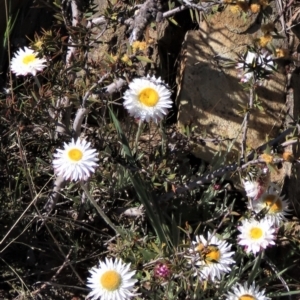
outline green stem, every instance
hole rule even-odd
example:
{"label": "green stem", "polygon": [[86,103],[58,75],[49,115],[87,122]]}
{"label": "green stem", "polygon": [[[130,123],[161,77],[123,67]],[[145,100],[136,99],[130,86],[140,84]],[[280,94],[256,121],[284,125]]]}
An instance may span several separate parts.
{"label": "green stem", "polygon": [[81,182],[81,186],[87,197],[91,202],[93,204],[97,211],[106,223],[109,226],[114,230],[116,234],[122,235],[122,234],[114,225],[106,215],[104,212],[97,203],[89,192],[87,188],[84,184],[85,183]]}
{"label": "green stem", "polygon": [[38,76],[33,76],[36,83],[39,89],[41,89],[41,85],[37,77]]}
{"label": "green stem", "polygon": [[160,122],[160,130],[162,139],[161,150],[162,155],[165,155],[166,153],[166,149],[167,139],[164,126],[164,122],[162,119]]}
{"label": "green stem", "polygon": [[138,141],[140,137],[142,131],[142,127],[143,121],[140,120],[138,125],[138,129],[136,135],[134,148],[133,149],[133,153],[136,154],[138,149]]}

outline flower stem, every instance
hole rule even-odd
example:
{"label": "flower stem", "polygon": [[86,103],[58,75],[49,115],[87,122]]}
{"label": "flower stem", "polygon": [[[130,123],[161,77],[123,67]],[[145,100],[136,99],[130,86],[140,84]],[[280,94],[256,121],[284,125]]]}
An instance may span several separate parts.
{"label": "flower stem", "polygon": [[81,186],[87,197],[91,202],[93,204],[97,211],[106,223],[109,226],[114,230],[116,234],[122,235],[121,233],[110,220],[106,215],[104,212],[97,203],[89,192],[87,188],[83,182],[80,182]]}
{"label": "flower stem", "polygon": [[41,89],[41,85],[37,77],[38,76],[33,76],[36,83],[39,89]]}
{"label": "flower stem", "polygon": [[164,126],[164,122],[162,119],[160,122],[160,130],[162,139],[161,150],[162,155],[165,155],[166,154],[166,150],[167,138]]}
{"label": "flower stem", "polygon": [[133,153],[136,154],[138,147],[138,141],[142,131],[142,127],[143,121],[141,120],[139,120],[138,129],[136,135],[135,142],[134,146]]}

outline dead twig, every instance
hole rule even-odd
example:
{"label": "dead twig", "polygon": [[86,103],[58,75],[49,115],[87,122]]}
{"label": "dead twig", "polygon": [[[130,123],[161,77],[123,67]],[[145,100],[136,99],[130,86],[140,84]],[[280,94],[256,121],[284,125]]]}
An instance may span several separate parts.
{"label": "dead twig", "polygon": [[129,25],[129,32],[131,32],[130,39],[129,37],[130,44],[139,39],[142,35],[144,31],[147,26],[151,21],[155,20],[158,22],[162,20],[163,19],[163,15],[161,11],[162,8],[159,0],[146,0],[144,4],[142,4],[138,11],[135,15],[133,19],[129,19],[125,21],[125,24]]}
{"label": "dead twig", "polygon": [[277,17],[274,20],[274,24],[277,20],[281,20],[280,21],[282,28],[281,32],[286,32],[286,23],[284,19],[284,14],[287,10],[294,2],[294,0],[290,0],[288,4],[284,5],[282,0],[276,0],[276,6],[278,13]]}
{"label": "dead twig", "polygon": [[188,9],[188,7],[183,5],[180,6],[173,9],[163,13],[163,18],[168,18],[184,10]]}
{"label": "dead twig", "polygon": [[244,160],[245,158],[245,154],[247,137],[248,125],[252,108],[253,108],[254,89],[254,87],[251,87],[249,93],[249,106],[246,113],[244,117],[243,126],[243,132],[241,146],[241,156]]}
{"label": "dead twig", "polygon": [[221,4],[223,3],[220,1],[215,1],[211,3],[207,3],[199,4],[194,3],[188,0],[181,0],[186,7],[187,5],[187,8],[191,8],[195,9],[199,11],[202,11],[207,10],[208,6],[210,9],[212,5]]}
{"label": "dead twig", "polygon": [[[214,180],[218,179],[224,175],[228,173],[232,173],[238,170],[246,169],[249,165],[256,164],[265,163],[264,159],[254,159],[256,153],[260,153],[266,149],[267,147],[271,147],[278,144],[282,140],[294,130],[294,128],[288,128],[276,138],[268,142],[256,149],[256,151],[251,152],[247,157],[247,163],[242,158],[240,164],[236,163],[221,167],[203,176],[199,177],[182,187],[177,188],[175,191],[169,192],[165,194],[160,197],[160,201],[166,201],[172,198],[176,195],[192,190],[202,185],[211,183]],[[274,159],[273,163],[276,164],[282,163],[283,159],[279,158],[278,159]]]}
{"label": "dead twig", "polygon": [[[52,277],[50,280],[53,281],[55,281],[57,277],[60,273],[65,267],[66,266],[68,265],[69,261],[69,257],[71,254],[73,250],[74,249],[70,249],[68,253],[65,258],[65,260],[63,264],[61,266]],[[31,293],[32,295],[36,295],[40,293],[42,290],[46,288],[48,284],[44,283],[40,288],[36,290]]]}

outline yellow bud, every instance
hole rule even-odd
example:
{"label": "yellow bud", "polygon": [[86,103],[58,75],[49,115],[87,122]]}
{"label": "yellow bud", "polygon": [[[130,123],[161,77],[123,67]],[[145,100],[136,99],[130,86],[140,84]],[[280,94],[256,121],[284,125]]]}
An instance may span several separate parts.
{"label": "yellow bud", "polygon": [[273,38],[270,34],[267,34],[263,36],[258,39],[258,42],[259,46],[263,48],[266,47],[269,42],[271,42]]}
{"label": "yellow bud", "polygon": [[230,6],[230,11],[235,14],[240,12],[241,10],[241,9],[240,5],[236,4],[238,5],[234,5]]}
{"label": "yellow bud", "polygon": [[39,41],[35,42],[34,46],[38,49],[41,49],[43,44],[42,40],[37,40]]}
{"label": "yellow bud", "polygon": [[294,160],[293,154],[291,152],[287,151],[282,154],[282,158],[286,161],[290,161],[290,162]]}
{"label": "yellow bud", "polygon": [[273,156],[265,153],[261,155],[260,154],[260,159],[264,160],[264,162],[268,163],[272,163],[273,159]]}
{"label": "yellow bud", "polygon": [[138,50],[143,51],[147,48],[147,44],[146,42],[134,41],[132,45],[133,53],[136,53]]}
{"label": "yellow bud", "polygon": [[286,49],[280,49],[278,48],[275,50],[276,58],[288,58],[289,56],[289,51]]}
{"label": "yellow bud", "polygon": [[140,50],[142,51],[146,49],[147,47],[147,43],[145,42],[140,42],[139,47]]}
{"label": "yellow bud", "polygon": [[126,55],[125,53],[121,59],[122,61],[126,63],[130,60],[127,54]]}
{"label": "yellow bud", "polygon": [[261,5],[257,3],[252,3],[254,4],[250,4],[250,9],[252,13],[259,13],[261,8]]}
{"label": "yellow bud", "polygon": [[139,48],[139,46],[140,42],[138,41],[134,41],[132,44],[133,53],[135,53]]}

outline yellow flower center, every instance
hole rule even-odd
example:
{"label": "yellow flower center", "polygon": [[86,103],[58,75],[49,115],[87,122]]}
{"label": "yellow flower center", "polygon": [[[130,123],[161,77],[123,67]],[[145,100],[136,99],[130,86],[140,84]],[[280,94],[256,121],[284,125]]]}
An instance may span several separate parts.
{"label": "yellow flower center", "polygon": [[114,291],[118,289],[121,284],[122,280],[122,279],[119,273],[113,270],[108,270],[110,271],[106,271],[102,276],[101,275],[100,282],[103,288],[109,291]]}
{"label": "yellow flower center", "polygon": [[207,264],[212,263],[218,263],[220,259],[221,255],[221,253],[218,247],[214,246],[208,246],[208,251],[205,255],[205,261]]}
{"label": "yellow flower center", "polygon": [[264,198],[264,202],[265,206],[269,208],[269,213],[271,213],[275,214],[282,211],[282,202],[280,198],[277,195],[269,194]]}
{"label": "yellow flower center", "polygon": [[149,107],[154,107],[157,103],[159,99],[159,95],[158,95],[157,91],[152,88],[145,88],[139,93],[138,98],[141,103]]}
{"label": "yellow flower center", "polygon": [[262,229],[258,227],[255,227],[251,228],[250,232],[250,236],[251,238],[257,240],[255,239],[260,239],[262,237],[263,233]]}
{"label": "yellow flower center", "polygon": [[28,54],[25,56],[24,57],[22,62],[27,65],[34,61],[35,59],[36,61],[36,56],[33,54]]}
{"label": "yellow flower center", "polygon": [[75,148],[72,149],[68,151],[68,156],[70,160],[75,161],[77,162],[81,160],[83,156],[83,152],[79,149]]}
{"label": "yellow flower center", "polygon": [[237,299],[240,300],[255,300],[256,298],[251,295],[247,294],[245,294],[241,296]]}
{"label": "yellow flower center", "polygon": [[204,245],[201,243],[200,243],[195,247],[195,251],[200,252],[202,252],[203,248],[204,250]]}

